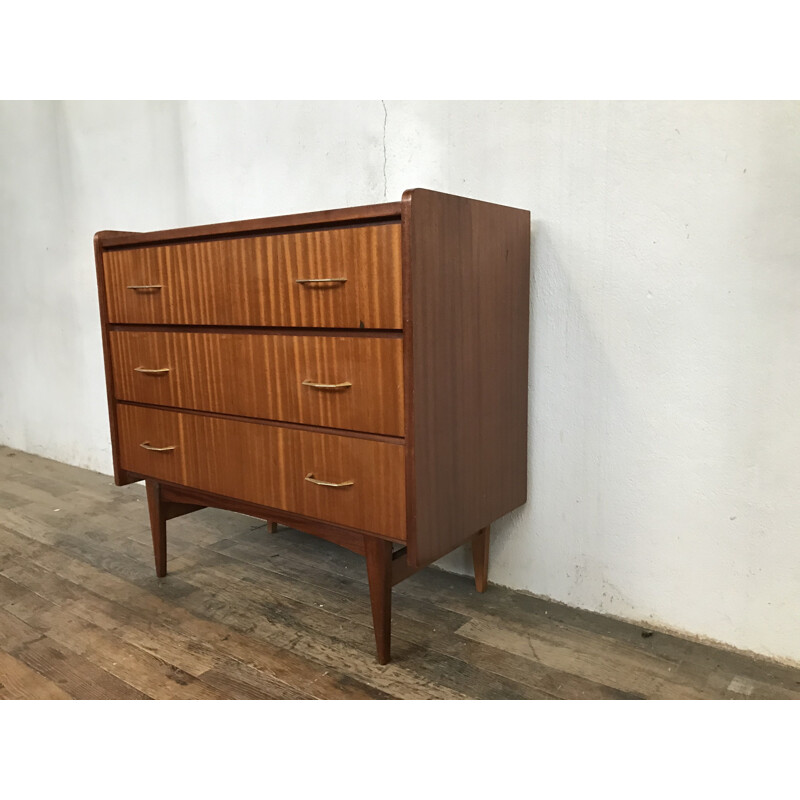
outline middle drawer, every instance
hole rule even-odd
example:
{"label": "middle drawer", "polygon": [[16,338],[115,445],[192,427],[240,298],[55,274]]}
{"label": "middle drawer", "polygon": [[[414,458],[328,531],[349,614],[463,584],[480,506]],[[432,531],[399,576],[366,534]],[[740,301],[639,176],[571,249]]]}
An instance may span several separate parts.
{"label": "middle drawer", "polygon": [[403,409],[402,344],[401,338],[248,333],[150,331],[111,331],[110,338],[115,397],[122,400],[397,436],[404,436]]}

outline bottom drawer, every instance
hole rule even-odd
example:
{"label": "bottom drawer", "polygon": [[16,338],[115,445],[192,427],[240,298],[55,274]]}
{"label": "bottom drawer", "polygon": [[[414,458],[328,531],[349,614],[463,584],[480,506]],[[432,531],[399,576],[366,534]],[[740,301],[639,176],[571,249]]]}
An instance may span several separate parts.
{"label": "bottom drawer", "polygon": [[[216,417],[117,404],[120,468],[137,474],[222,495],[401,540],[406,540],[404,445]],[[172,448],[156,451],[148,448]]]}

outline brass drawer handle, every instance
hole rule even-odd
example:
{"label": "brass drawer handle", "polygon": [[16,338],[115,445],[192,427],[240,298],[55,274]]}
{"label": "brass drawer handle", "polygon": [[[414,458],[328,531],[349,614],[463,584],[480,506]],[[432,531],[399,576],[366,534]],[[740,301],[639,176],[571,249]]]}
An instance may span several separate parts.
{"label": "brass drawer handle", "polygon": [[176,446],[156,447],[150,445],[146,440],[145,442],[140,443],[140,447],[146,450],[156,452],[164,452],[176,450]]}
{"label": "brass drawer handle", "polygon": [[142,374],[151,375],[162,375],[170,372],[170,368],[164,368],[152,369],[141,367],[137,367],[133,370]]}
{"label": "brass drawer handle", "polygon": [[328,278],[306,279],[296,279],[296,283],[301,285],[310,284],[333,283],[337,283],[342,284],[348,281],[346,277],[337,277],[335,278]]}
{"label": "brass drawer handle", "polygon": [[139,292],[153,292],[161,290],[163,287],[163,285],[130,285],[126,288]]}
{"label": "brass drawer handle", "polygon": [[313,477],[313,473],[310,473],[305,476],[304,480],[316,485],[334,488],[341,488],[354,485],[354,481],[351,480],[339,483],[336,483],[319,480]]}
{"label": "brass drawer handle", "polygon": [[345,382],[334,384],[317,383],[307,379],[302,381],[302,385],[317,389],[328,390],[336,390],[348,388],[352,386],[352,382]]}

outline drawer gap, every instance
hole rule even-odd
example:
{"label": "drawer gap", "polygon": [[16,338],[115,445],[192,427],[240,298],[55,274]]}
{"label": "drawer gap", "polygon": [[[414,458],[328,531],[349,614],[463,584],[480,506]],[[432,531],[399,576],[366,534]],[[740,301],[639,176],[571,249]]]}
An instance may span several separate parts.
{"label": "drawer gap", "polygon": [[328,224],[313,221],[278,227],[263,227],[243,228],[237,231],[215,233],[213,229],[205,232],[199,230],[196,235],[187,235],[185,228],[149,233],[125,233],[105,236],[101,245],[103,251],[132,250],[156,246],[168,246],[172,244],[186,244],[286,234],[374,226],[400,223],[401,214],[391,209],[387,215],[360,217],[352,221],[336,222]]}
{"label": "drawer gap", "polygon": [[403,329],[383,329],[292,327],[268,327],[227,325],[223,326],[199,325],[160,325],[145,323],[111,323],[107,326],[109,331],[150,332],[220,333],[233,333],[271,335],[323,336],[338,337],[347,336],[371,338],[390,338],[399,339],[403,337]]}
{"label": "drawer gap", "polygon": [[115,401],[120,405],[122,405],[159,410],[179,412],[183,414],[218,418],[284,428],[357,438],[400,445],[405,445],[405,438],[382,434],[371,433],[360,431],[267,419],[228,414],[217,412],[203,411],[178,407],[136,402],[118,399]]}

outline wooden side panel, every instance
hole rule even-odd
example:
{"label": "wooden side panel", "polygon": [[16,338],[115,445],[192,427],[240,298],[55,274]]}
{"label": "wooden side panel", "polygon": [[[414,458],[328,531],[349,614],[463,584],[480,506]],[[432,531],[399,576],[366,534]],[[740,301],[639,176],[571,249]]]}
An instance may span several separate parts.
{"label": "wooden side panel", "polygon": [[[106,251],[105,256],[105,277],[108,294],[108,320],[113,323],[355,328],[401,328],[401,261],[400,224],[390,223],[255,237],[212,240],[170,245]],[[338,281],[301,283],[296,282],[342,279]],[[155,288],[133,290],[129,286]]]}
{"label": "wooden side panel", "polygon": [[[144,331],[111,331],[110,338],[116,396],[122,400],[398,436],[403,437],[402,339],[385,337],[292,335],[260,333]],[[336,389],[304,385],[304,381],[329,386],[351,383]]]}
{"label": "wooden side panel", "polygon": [[[119,403],[117,409],[121,466],[132,473],[291,512],[399,540],[405,540],[404,446],[397,444],[209,416],[196,413],[168,411]],[[321,482],[353,484],[337,488],[306,481],[308,475]],[[175,447],[164,452],[141,448],[143,442],[154,448]]]}
{"label": "wooden side panel", "polygon": [[431,562],[469,540],[472,535],[526,501],[527,471],[527,408],[530,212],[418,189],[403,194],[404,245],[406,249],[407,315],[406,336],[411,338],[406,353],[407,434],[409,446],[409,559],[414,566]]}
{"label": "wooden side panel", "polygon": [[102,232],[94,236],[94,246],[98,291],[100,319],[105,371],[108,409],[113,461],[114,477],[116,485],[125,485],[136,480],[124,474],[119,465],[117,424],[116,415],[116,396],[113,381],[112,358],[108,327],[108,308],[106,296],[104,261],[105,254],[101,245]]}

